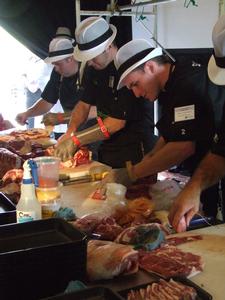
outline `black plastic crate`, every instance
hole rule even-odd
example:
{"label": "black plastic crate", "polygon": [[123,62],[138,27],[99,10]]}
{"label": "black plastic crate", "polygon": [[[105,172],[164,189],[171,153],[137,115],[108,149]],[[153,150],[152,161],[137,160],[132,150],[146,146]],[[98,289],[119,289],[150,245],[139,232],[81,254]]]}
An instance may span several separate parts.
{"label": "black plastic crate", "polygon": [[0,193],[0,225],[2,225],[12,223],[16,223],[16,207],[11,200],[7,197],[1,192]]}
{"label": "black plastic crate", "polygon": [[0,298],[5,300],[10,299],[27,300],[38,299],[62,293],[66,288],[70,280],[86,280],[86,267],[87,245],[86,236],[71,225],[62,219],[53,218],[49,219],[41,220],[18,224],[4,225],[0,227]]}
{"label": "black plastic crate", "polygon": [[79,291],[66,294],[64,294],[56,295],[56,296],[44,299],[42,300],[123,300],[123,298],[121,296],[110,289],[105,287],[100,286],[96,286],[96,287],[87,288]]}
{"label": "black plastic crate", "polygon": [[[196,292],[197,292],[197,296],[196,300],[211,300],[213,299],[211,295],[200,287],[194,283],[190,280],[186,278],[182,277],[172,277],[173,280],[184,284],[191,287],[195,288]],[[157,282],[160,280],[155,280],[149,283],[136,286],[135,287],[120,291],[119,294],[126,300],[127,298],[128,292],[131,290],[138,290],[142,288],[146,288],[147,286],[152,284],[153,282]],[[164,280],[168,281],[171,279],[165,279]]]}

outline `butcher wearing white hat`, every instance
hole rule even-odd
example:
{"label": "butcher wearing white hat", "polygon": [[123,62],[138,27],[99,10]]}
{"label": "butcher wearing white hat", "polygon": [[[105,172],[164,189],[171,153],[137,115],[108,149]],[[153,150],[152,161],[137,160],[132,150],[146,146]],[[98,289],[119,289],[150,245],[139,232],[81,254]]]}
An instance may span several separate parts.
{"label": "butcher wearing white hat", "polygon": [[[124,167],[127,160],[137,163],[142,159],[145,152],[149,151],[154,142],[153,129],[153,105],[146,100],[139,101],[126,87],[117,92],[117,86],[119,78],[118,74],[113,62],[117,52],[117,47],[115,41],[117,30],[115,26],[107,23],[105,19],[100,17],[89,17],[80,23],[75,32],[76,44],[74,51],[74,58],[79,61],[87,63],[87,67],[84,72],[82,86],[84,90],[81,100],[75,108],[73,112],[69,127],[64,141],[58,145],[55,154],[65,160],[71,157],[79,147],[90,142],[101,140],[102,142],[99,148],[97,160],[114,168]],[[97,109],[97,124],[89,128],[82,132],[77,132],[76,128],[85,121],[91,105],[96,105]]]}
{"label": "butcher wearing white hat", "polygon": [[[131,165],[129,163],[127,169],[113,170],[106,179],[106,181],[113,181],[120,177],[120,171],[122,177],[128,181],[128,177],[132,181],[176,167],[178,172],[188,175],[192,174],[200,161],[208,151],[211,145],[215,130],[215,125],[212,104],[214,100],[222,101],[222,99],[215,99],[216,95],[209,95],[209,90],[212,83],[209,81],[206,67],[202,67],[197,64],[193,65],[191,61],[177,61],[174,63],[165,53],[161,48],[153,48],[148,40],[140,39],[135,39],[122,46],[118,51],[115,58],[115,65],[120,76],[117,88],[120,89],[125,86],[134,93],[135,97],[142,97],[147,99],[151,102],[158,100],[161,110],[161,114],[156,126],[159,132],[160,136],[155,146],[151,152],[145,156],[141,162]],[[216,191],[214,197],[214,202],[212,202],[208,190],[202,198],[203,208],[205,215],[214,216],[217,214],[217,204]],[[225,101],[225,95],[224,90],[214,85],[215,89],[220,91]],[[217,191],[217,187],[212,188]]]}
{"label": "butcher wearing white hat", "polygon": [[[220,125],[212,145],[211,149],[199,165],[190,181],[176,199],[170,213],[170,222],[177,231],[184,231],[189,224],[191,219],[199,209],[200,201],[200,195],[209,187],[217,182],[225,176],[225,106],[220,104],[225,102],[222,96],[219,102],[217,103],[222,114],[222,117],[220,121]],[[211,81],[225,89],[225,14],[218,19],[218,20],[214,26],[212,33],[212,41],[214,50],[208,64],[208,75]],[[224,221],[225,219],[225,210],[224,199],[222,199],[222,215]],[[211,203],[215,203],[214,194],[211,198]]]}
{"label": "butcher wearing white hat", "polygon": [[[17,122],[24,126],[28,118],[36,116],[43,115],[43,123],[47,126],[51,125],[52,126],[64,123],[69,123],[71,112],[78,102],[81,96],[81,92],[79,82],[79,62],[73,58],[74,44],[74,39],[71,34],[69,29],[66,27],[59,27],[56,32],[56,34],[49,44],[49,49],[48,56],[44,61],[53,65],[54,67],[51,74],[50,79],[46,85],[41,95],[41,98],[31,107],[26,111],[18,114],[16,117]],[[64,111],[63,113],[55,113],[49,112],[57,102],[59,100]],[[55,131],[55,138],[58,138],[61,134]],[[90,124],[94,124],[91,119]]]}

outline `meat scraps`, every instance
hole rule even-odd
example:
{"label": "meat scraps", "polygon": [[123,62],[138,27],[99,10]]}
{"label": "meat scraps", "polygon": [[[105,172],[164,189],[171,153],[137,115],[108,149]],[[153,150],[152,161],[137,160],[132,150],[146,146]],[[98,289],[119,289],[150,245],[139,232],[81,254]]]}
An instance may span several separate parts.
{"label": "meat scraps", "polygon": [[166,239],[166,243],[170,245],[176,246],[182,244],[193,241],[201,240],[204,238],[200,235],[191,235],[191,236],[175,237],[167,237]]}
{"label": "meat scraps", "polygon": [[177,281],[170,279],[170,281],[166,281],[160,278],[159,282],[148,285],[144,288],[139,289],[130,291],[127,296],[127,300],[144,300],[148,299],[149,300],[181,300],[185,299],[190,300],[195,300],[197,296],[197,292],[194,288]]}

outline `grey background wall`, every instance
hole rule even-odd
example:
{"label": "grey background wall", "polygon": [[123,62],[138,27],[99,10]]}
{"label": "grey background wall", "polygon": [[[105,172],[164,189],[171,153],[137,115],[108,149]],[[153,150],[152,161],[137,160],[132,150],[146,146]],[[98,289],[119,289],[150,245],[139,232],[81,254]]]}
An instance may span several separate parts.
{"label": "grey background wall", "polygon": [[[146,15],[146,18],[141,21],[140,13],[143,13],[141,8],[133,10],[137,13],[136,17],[132,17],[133,38],[141,37],[150,39],[152,34],[148,32],[145,27],[146,27],[156,34],[158,41],[166,48],[208,48],[212,47],[211,36],[212,28],[219,16],[219,3],[224,2],[220,0],[196,0],[197,7],[190,4],[188,8],[184,7],[185,0],[177,0],[175,1],[157,5],[155,16]],[[148,12],[152,11],[152,5],[146,5],[144,8],[144,12]]]}

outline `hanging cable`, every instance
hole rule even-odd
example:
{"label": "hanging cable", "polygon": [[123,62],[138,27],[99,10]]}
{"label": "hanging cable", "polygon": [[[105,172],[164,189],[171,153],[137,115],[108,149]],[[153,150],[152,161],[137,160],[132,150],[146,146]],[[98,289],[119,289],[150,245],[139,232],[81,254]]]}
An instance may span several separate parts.
{"label": "hanging cable", "polygon": [[[173,61],[171,62],[175,62],[176,60],[164,47],[160,44],[154,36],[150,29],[149,30],[143,22],[142,18],[140,17],[136,19],[136,22],[140,22],[141,25],[151,34],[151,38],[157,45],[158,46],[162,48],[164,53]],[[144,19],[148,20],[147,18]]]}

